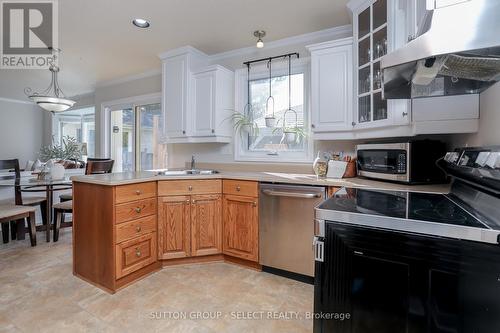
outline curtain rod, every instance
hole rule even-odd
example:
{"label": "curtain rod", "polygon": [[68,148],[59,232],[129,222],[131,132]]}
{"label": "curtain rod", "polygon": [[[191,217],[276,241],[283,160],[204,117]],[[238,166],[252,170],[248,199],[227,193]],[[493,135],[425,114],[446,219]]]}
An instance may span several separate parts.
{"label": "curtain rod", "polygon": [[251,64],[266,61],[271,61],[275,59],[282,58],[292,57],[295,56],[298,58],[299,58],[299,53],[295,52],[296,53],[291,53],[278,56],[269,57],[256,60],[248,61],[243,63],[244,65],[248,66]]}

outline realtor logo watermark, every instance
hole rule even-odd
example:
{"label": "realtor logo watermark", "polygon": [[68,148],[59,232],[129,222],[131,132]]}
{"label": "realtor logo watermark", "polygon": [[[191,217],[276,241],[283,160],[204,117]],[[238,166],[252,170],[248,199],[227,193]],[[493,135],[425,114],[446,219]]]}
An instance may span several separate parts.
{"label": "realtor logo watermark", "polygon": [[48,69],[53,61],[51,48],[58,49],[58,30],[57,1],[53,0],[26,1],[6,0],[0,0],[0,32],[1,44],[0,55],[1,57],[0,68],[29,69]]}

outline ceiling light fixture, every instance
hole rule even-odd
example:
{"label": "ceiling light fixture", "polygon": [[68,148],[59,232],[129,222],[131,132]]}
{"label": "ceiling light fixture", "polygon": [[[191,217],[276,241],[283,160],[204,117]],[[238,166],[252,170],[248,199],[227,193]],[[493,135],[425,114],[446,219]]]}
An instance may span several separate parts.
{"label": "ceiling light fixture", "polygon": [[264,47],[264,43],[262,39],[266,34],[266,32],[262,30],[258,30],[254,32],[254,36],[258,38],[256,45],[257,48],[262,48]]}
{"label": "ceiling light fixture", "polygon": [[55,113],[56,112],[62,112],[67,110],[72,107],[75,103],[75,101],[66,98],[63,93],[59,86],[58,79],[58,73],[60,69],[57,65],[57,58],[56,53],[61,52],[61,50],[57,49],[49,48],[53,53],[53,60],[51,65],[49,68],[52,76],[50,85],[46,90],[40,93],[34,92],[33,94],[31,88],[26,88],[24,91],[26,95],[38,105],[45,110]]}
{"label": "ceiling light fixture", "polygon": [[137,27],[142,28],[148,28],[150,27],[150,23],[145,19],[139,18],[135,18],[137,19],[133,19],[132,23]]}

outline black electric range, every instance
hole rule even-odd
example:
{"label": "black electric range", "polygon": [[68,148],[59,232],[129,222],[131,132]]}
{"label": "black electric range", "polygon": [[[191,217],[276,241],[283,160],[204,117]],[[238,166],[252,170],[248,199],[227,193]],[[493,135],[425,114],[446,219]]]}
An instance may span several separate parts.
{"label": "black electric range", "polygon": [[449,194],[438,194],[345,188],[316,208],[315,234],[315,313],[314,332],[500,332],[500,216],[500,148],[466,148],[448,154],[439,164],[454,180]]}

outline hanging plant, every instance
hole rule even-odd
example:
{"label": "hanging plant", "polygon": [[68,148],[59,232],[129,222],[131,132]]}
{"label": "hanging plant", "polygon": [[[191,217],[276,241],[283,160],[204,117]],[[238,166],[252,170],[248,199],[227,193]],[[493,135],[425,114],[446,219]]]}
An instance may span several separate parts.
{"label": "hanging plant", "polygon": [[[289,108],[284,112],[282,120],[283,120],[283,128],[277,128],[273,130],[273,134],[277,132],[281,131],[283,135],[282,141],[289,144],[299,143],[301,139],[304,139],[307,135],[307,134],[303,127],[298,127],[298,115],[296,111],[292,109],[291,104],[291,57],[289,54],[288,59],[288,74],[289,104]],[[295,117],[295,122],[293,126],[287,126],[286,121],[286,116],[289,112],[294,113]]]}
{"label": "hanging plant", "polygon": [[243,113],[231,109],[232,115],[225,120],[231,120],[233,125],[233,129],[235,133],[239,132],[241,137],[245,132],[251,136],[259,136],[259,127],[257,123],[253,119],[253,113],[252,106],[250,102],[250,64],[246,64],[247,66],[247,95],[248,101],[244,108]]}
{"label": "hanging plant", "polygon": [[[276,120],[274,112],[275,110],[275,103],[274,99],[272,95],[272,59],[269,59],[268,65],[269,71],[269,96],[266,102],[266,112],[265,121],[266,127],[270,128],[274,128],[276,125]],[[271,103],[272,105],[272,112],[270,115],[269,110]]]}

